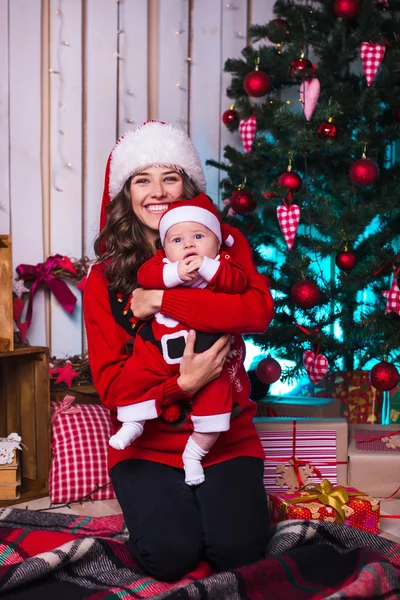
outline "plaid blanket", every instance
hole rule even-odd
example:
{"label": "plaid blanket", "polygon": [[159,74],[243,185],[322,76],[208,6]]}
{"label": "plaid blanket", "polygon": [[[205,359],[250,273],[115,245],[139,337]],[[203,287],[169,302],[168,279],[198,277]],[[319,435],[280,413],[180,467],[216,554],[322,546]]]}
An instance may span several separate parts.
{"label": "plaid blanket", "polygon": [[84,600],[142,599],[147,598],[177,600],[279,600],[370,598],[376,600],[400,598],[400,545],[375,535],[335,524],[312,521],[287,521],[280,524],[273,530],[264,560],[242,568],[214,574],[206,563],[177,583],[163,583],[145,575],[131,557],[126,543],[127,533],[121,515],[97,518],[5,508],[0,510],[0,597],[16,600]]}

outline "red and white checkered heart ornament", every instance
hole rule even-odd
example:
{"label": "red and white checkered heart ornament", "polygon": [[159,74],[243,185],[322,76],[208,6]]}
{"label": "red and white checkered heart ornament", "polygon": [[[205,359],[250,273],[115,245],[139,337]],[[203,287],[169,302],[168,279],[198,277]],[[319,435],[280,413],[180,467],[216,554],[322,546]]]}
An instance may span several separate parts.
{"label": "red and white checkered heart ornament", "polygon": [[253,115],[247,119],[241,120],[239,124],[239,131],[243,144],[244,149],[246,153],[250,152],[253,144],[256,132],[256,117]]}
{"label": "red and white checkered heart ornament", "polygon": [[303,362],[306,369],[308,375],[311,381],[316,384],[324,377],[328,370],[328,361],[325,355],[320,354],[316,355],[310,350],[306,350],[303,354]]}
{"label": "red and white checkered heart ornament", "polygon": [[287,205],[286,204],[278,206],[277,211],[277,215],[279,224],[289,250],[291,250],[293,246],[299,223],[300,217],[300,209],[298,205],[293,204]]}
{"label": "red and white checkered heart ornament", "polygon": [[367,81],[367,85],[370,86],[372,83],[385,54],[385,46],[382,44],[372,44],[369,42],[362,42],[360,48],[360,52],[362,64],[365,76]]}

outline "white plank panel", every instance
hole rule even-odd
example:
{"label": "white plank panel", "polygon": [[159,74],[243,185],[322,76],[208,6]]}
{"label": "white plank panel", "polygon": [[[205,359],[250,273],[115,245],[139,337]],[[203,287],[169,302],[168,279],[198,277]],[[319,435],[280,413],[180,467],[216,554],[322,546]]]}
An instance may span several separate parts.
{"label": "white plank panel", "polygon": [[[50,67],[59,73],[51,73],[51,165],[52,179],[50,205],[50,244],[51,254],[59,254],[77,258],[82,257],[82,87],[82,0],[51,0],[50,7]],[[81,293],[73,287],[72,288],[78,299],[73,315],[69,315],[52,295],[51,300],[51,344],[52,354],[60,357],[78,354],[82,351]]]}
{"label": "white plank panel", "polygon": [[119,119],[119,135],[131,129],[147,120],[148,102],[147,70],[148,20],[148,5],[147,0],[138,1],[134,0],[125,0],[119,3],[119,56],[119,92],[118,97],[119,107],[118,111]]}
{"label": "white plank panel", "polygon": [[[193,43],[191,81],[190,134],[199,152],[203,165],[208,158],[218,159],[220,150],[221,105],[221,82],[222,64],[221,55],[222,3],[215,0],[194,0],[193,15]],[[211,198],[217,200],[219,192],[218,186],[219,174],[217,169],[205,166],[205,174],[207,182],[207,191]]]}
{"label": "white plank panel", "polygon": [[[13,262],[14,268],[21,263],[36,264],[43,261],[42,193],[41,174],[41,0],[13,0],[9,5],[9,84],[10,102],[9,106],[10,124],[10,193],[12,210],[11,230],[13,246]],[[41,290],[35,298],[33,318],[31,327],[28,333],[29,342],[34,345],[46,345],[44,298]]]}
{"label": "white plank panel", "polygon": [[158,102],[158,114],[160,119],[188,131],[188,103],[189,99],[188,80],[188,66],[189,10],[189,0],[163,0],[159,5],[159,55]]}
{"label": "white plank panel", "polygon": [[[87,0],[86,5],[85,40],[85,97],[86,101],[84,126],[85,152],[84,159],[85,169],[84,192],[84,254],[93,259],[93,242],[99,230],[100,209],[103,191],[105,169],[108,156],[116,141],[117,135],[117,82],[118,60],[117,56],[118,4],[107,0]],[[133,30],[132,26],[127,22],[127,28]]]}
{"label": "white plank panel", "polygon": [[[273,11],[273,9],[275,2],[274,0],[251,0],[251,16],[250,14],[251,25],[260,25],[268,23],[271,20],[275,18]],[[259,42],[254,43],[252,47],[257,48],[261,45],[274,45],[266,39]]]}
{"label": "white plank panel", "polygon": [[[241,53],[247,42],[247,0],[237,0],[233,3],[229,3],[223,2],[222,19],[222,64],[221,69],[222,77],[221,100],[220,118],[218,124],[220,128],[220,153],[219,160],[224,161],[223,153],[225,145],[229,145],[241,150],[243,149],[241,139],[238,131],[231,133],[221,121],[222,114],[227,110],[232,103],[232,99],[228,98],[226,94],[226,90],[231,84],[232,75],[223,71],[226,60],[230,58],[241,58]],[[224,177],[225,173],[219,170],[219,181]]]}
{"label": "white plank panel", "polygon": [[9,61],[8,46],[9,33],[8,28],[8,0],[0,0],[0,73],[2,73],[0,80],[0,233],[5,234],[10,233],[10,216],[9,161],[9,96],[8,73],[8,59]]}

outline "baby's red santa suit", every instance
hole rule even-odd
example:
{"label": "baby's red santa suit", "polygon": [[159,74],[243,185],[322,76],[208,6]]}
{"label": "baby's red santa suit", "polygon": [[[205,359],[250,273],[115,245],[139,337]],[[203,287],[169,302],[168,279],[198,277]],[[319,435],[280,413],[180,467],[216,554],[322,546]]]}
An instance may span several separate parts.
{"label": "baby's red santa suit", "polygon": [[[241,340],[236,350],[228,359],[221,376],[198,393],[191,416],[195,431],[225,431],[229,430],[232,406],[232,386],[236,385],[237,391],[242,392],[246,387],[245,382],[238,377],[239,365],[244,359],[244,346]],[[168,365],[165,372],[171,376],[177,374],[184,350],[189,329],[177,321],[157,312],[151,326],[152,339],[148,327],[139,329],[135,344],[135,355],[143,374],[150,371],[145,365],[150,361],[153,365],[157,358],[149,344],[157,347],[162,355],[158,358]],[[204,193],[193,199],[173,202],[160,219],[159,228],[161,242],[164,246],[167,233],[172,226],[190,222],[206,226],[216,237],[220,246],[222,241],[221,222],[215,207]],[[248,283],[247,277],[242,268],[233,262],[226,249],[214,258],[204,256],[198,279],[193,282],[187,282],[188,287],[210,287],[213,291],[239,295],[245,291]],[[173,263],[166,258],[164,251],[159,250],[156,255],[145,263],[138,271],[138,282],[140,286],[150,289],[166,289],[184,284],[178,273],[178,262]],[[145,420],[158,417],[162,409],[153,393],[154,383],[150,378],[146,382],[147,394],[136,394],[133,388],[118,403],[118,417],[121,422]],[[203,351],[212,346],[218,338],[218,334],[197,332],[195,352]],[[167,410],[166,420],[172,421],[172,415]],[[233,244],[233,238],[229,235],[226,243]],[[196,251],[196,242],[194,241],[192,250]]]}

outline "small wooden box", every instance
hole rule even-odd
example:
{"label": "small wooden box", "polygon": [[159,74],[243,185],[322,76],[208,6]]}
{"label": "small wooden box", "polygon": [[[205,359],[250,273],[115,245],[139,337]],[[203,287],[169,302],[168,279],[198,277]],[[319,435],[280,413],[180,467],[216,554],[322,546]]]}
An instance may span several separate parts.
{"label": "small wooden box", "polygon": [[[11,432],[17,432],[21,435],[23,443],[26,447],[19,454],[21,474],[21,500],[26,500],[48,495],[48,480],[50,464],[50,391],[49,368],[49,349],[44,347],[23,346],[9,352],[0,352],[0,437],[6,437]],[[0,501],[0,505],[4,505],[4,501]]]}
{"label": "small wooden box", "polygon": [[14,346],[13,315],[12,280],[12,260],[11,235],[0,235],[0,350],[13,350]]}
{"label": "small wooden box", "polygon": [[18,459],[18,451],[14,449],[14,455],[12,463],[4,464],[0,464],[0,500],[11,500],[20,498],[20,483],[21,485],[20,467]]}
{"label": "small wooden box", "polygon": [[12,463],[4,464],[0,464],[0,485],[3,484],[16,483],[18,478],[18,469],[17,452],[15,449]]}

